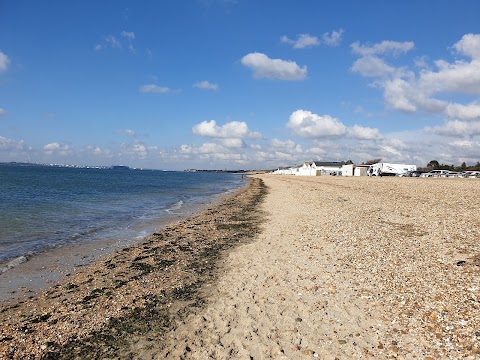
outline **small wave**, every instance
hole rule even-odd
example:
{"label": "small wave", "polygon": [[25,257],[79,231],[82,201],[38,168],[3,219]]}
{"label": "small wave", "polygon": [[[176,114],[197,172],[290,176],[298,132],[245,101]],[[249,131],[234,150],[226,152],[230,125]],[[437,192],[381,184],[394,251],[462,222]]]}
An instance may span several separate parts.
{"label": "small wave", "polygon": [[23,255],[9,261],[4,267],[0,268],[0,273],[2,274],[7,271],[27,261],[29,261],[28,260],[27,256],[23,256]]}
{"label": "small wave", "polygon": [[175,203],[167,209],[165,211],[169,213],[171,213],[180,210],[182,206],[185,203],[181,200],[179,200],[179,201]]}

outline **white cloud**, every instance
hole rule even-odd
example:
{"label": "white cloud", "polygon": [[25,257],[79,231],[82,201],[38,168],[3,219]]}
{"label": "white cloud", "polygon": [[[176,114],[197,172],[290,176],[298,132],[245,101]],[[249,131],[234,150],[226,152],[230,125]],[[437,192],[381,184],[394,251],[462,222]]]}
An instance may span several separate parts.
{"label": "white cloud", "polygon": [[406,81],[400,78],[389,80],[384,83],[384,98],[386,103],[393,108],[399,110],[407,112],[415,112],[417,109],[415,102],[410,93],[411,85]]}
{"label": "white cloud", "polygon": [[304,110],[297,110],[290,115],[287,127],[291,128],[293,132],[303,137],[310,138],[317,138],[340,137],[351,138],[361,140],[378,140],[382,138],[382,136],[379,130],[375,128],[364,127],[359,125],[348,127],[339,120],[328,115],[320,115]]}
{"label": "white cloud", "polygon": [[125,156],[130,157],[136,160],[144,160],[148,158],[149,152],[149,148],[144,144],[141,142],[137,141],[135,142],[121,145],[121,151],[122,155],[127,155]]}
{"label": "white cloud", "polygon": [[153,84],[148,84],[146,85],[142,85],[140,88],[140,92],[145,93],[159,93],[163,94],[171,92],[171,89],[167,88],[169,87],[164,87]]}
{"label": "white cloud", "polygon": [[362,45],[358,42],[351,44],[352,52],[358,55],[365,56],[382,55],[391,54],[395,56],[402,53],[406,53],[415,48],[414,47],[414,42],[410,42],[382,41],[382,42],[370,46],[366,45]]}
{"label": "white cloud", "polygon": [[262,53],[251,53],[244,56],[241,60],[243,65],[253,70],[255,78],[261,78],[285,80],[302,80],[306,78],[307,74],[307,66],[300,67],[295,63],[296,62],[278,59],[271,59],[266,55]]}
{"label": "white cloud", "polygon": [[402,158],[403,156],[401,152],[395,148],[393,146],[384,144],[385,145],[381,145],[381,150],[389,156],[394,156],[398,158]]}
{"label": "white cloud", "polygon": [[338,46],[341,42],[344,31],[343,29],[338,29],[340,30],[333,31],[329,34],[330,33],[324,33],[322,37],[323,42],[327,45],[330,46]]}
{"label": "white cloud", "polygon": [[73,149],[68,145],[64,144],[61,144],[57,142],[53,142],[55,143],[50,143],[43,146],[43,151],[44,149],[45,154],[50,155],[54,155],[52,154],[63,156],[71,155],[73,153]]}
{"label": "white cloud", "polygon": [[473,136],[480,135],[480,121],[468,122],[457,120],[448,121],[442,126],[430,127],[424,128],[427,132],[439,135],[448,136],[458,136],[469,137]]}
{"label": "white cloud", "polygon": [[460,41],[453,45],[454,49],[459,53],[467,56],[475,60],[480,60],[480,34],[465,34]]}
{"label": "white cloud", "polygon": [[21,141],[10,139],[0,136],[0,151],[6,151],[23,150],[26,148],[24,142],[25,141]]}
{"label": "white cloud", "polygon": [[480,94],[480,61],[474,60],[470,62],[462,61],[457,61],[454,63],[449,63],[443,60],[439,60],[435,62],[438,71],[425,71],[421,72],[418,81],[419,90],[428,95],[451,92],[469,94]]}
{"label": "white cloud", "polygon": [[480,142],[476,141],[468,140],[458,140],[456,141],[451,142],[448,144],[454,146],[458,147],[472,149],[476,149],[478,153],[479,151],[480,153]]}
{"label": "white cloud", "polygon": [[317,37],[309,35],[310,34],[299,34],[297,40],[294,40],[290,39],[286,36],[282,36],[281,38],[281,42],[284,43],[292,45],[294,49],[301,49],[309,47],[317,46],[321,43]]}
{"label": "white cloud", "polygon": [[219,144],[213,143],[205,143],[199,146],[185,145],[181,145],[179,152],[183,155],[187,156],[191,159],[203,160],[210,161],[220,161],[222,162],[227,161],[231,161],[240,164],[244,164],[248,159],[247,155],[243,152],[234,151],[230,148],[225,147]]}
{"label": "white cloud", "polygon": [[244,141],[242,139],[238,138],[228,138],[222,140],[222,145],[228,148],[244,148],[246,145]]}
{"label": "white cloud", "polygon": [[309,111],[301,110],[297,110],[290,115],[287,125],[290,128],[297,134],[301,136],[315,138],[319,137],[340,136],[345,135],[347,131],[347,127],[337,119],[332,117],[329,115],[318,115]]}
{"label": "white cloud", "polygon": [[209,83],[211,82],[204,80],[206,81],[201,81],[194,84],[193,87],[206,90],[213,90],[215,91],[219,89],[219,88],[218,84],[213,83]]}
{"label": "white cloud", "polygon": [[397,71],[395,68],[385,63],[385,61],[375,56],[366,56],[360,58],[356,60],[352,66],[351,71],[359,73],[363,76],[368,77],[382,77],[393,74]]}
{"label": "white cloud", "polygon": [[0,107],[0,117],[6,115],[6,113],[7,113],[5,109]]}
{"label": "white cloud", "polygon": [[278,149],[286,151],[300,153],[303,151],[301,146],[298,144],[291,140],[282,141],[276,138],[274,138],[271,142],[270,144],[272,148],[277,150]]}
{"label": "white cloud", "polygon": [[247,124],[244,122],[234,121],[226,123],[222,126],[218,126],[215,120],[209,121],[204,121],[196,125],[192,128],[192,132],[197,135],[206,137],[228,139],[239,139],[246,138],[255,139],[259,139],[263,136],[259,133],[250,131]]}
{"label": "white cloud", "polygon": [[[352,70],[366,77],[375,78],[374,86],[383,89],[383,94],[386,105],[393,109],[412,113],[420,111],[435,114],[441,114],[450,120],[441,126],[431,127],[426,130],[430,133],[447,136],[471,136],[478,133],[478,126],[477,122],[480,118],[480,107],[478,98],[472,101],[471,96],[478,97],[480,93],[480,34],[467,34],[451,47],[457,53],[470,59],[451,62],[441,59],[434,62],[432,67],[427,65],[425,57],[421,58],[422,65],[418,67],[418,57],[413,67],[417,72],[405,68],[388,65],[380,56],[391,54],[397,55],[412,50],[415,44],[409,42],[402,43],[386,41],[370,46],[366,46],[355,43],[351,45],[353,53],[362,56],[353,63]],[[467,100],[462,102],[459,98]]]}
{"label": "white cloud", "polygon": [[355,125],[349,128],[348,129],[348,134],[353,138],[363,140],[377,140],[382,138],[382,135],[381,135],[379,130],[375,128],[364,127],[359,125]]}
{"label": "white cloud", "polygon": [[448,118],[452,119],[475,120],[480,120],[480,106],[476,103],[471,103],[466,105],[455,103],[451,104],[448,104],[445,109],[445,113]]}
{"label": "white cloud", "polygon": [[0,72],[6,72],[10,64],[10,60],[8,56],[4,53],[1,50],[0,53]]}

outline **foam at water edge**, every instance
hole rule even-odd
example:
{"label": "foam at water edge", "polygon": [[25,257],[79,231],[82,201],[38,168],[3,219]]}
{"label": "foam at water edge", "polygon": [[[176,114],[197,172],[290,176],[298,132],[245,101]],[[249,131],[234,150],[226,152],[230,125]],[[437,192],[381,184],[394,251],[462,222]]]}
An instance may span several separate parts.
{"label": "foam at water edge", "polygon": [[7,271],[27,261],[29,261],[28,260],[27,256],[23,256],[23,255],[9,261],[4,267],[0,268],[0,273],[2,273],[2,274]]}

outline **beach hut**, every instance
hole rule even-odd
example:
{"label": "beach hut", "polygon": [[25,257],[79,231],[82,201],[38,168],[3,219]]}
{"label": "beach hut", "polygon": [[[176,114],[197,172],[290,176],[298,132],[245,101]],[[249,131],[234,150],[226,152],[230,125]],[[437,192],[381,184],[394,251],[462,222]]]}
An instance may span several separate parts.
{"label": "beach hut", "polygon": [[353,176],[354,174],[354,168],[355,168],[354,164],[344,164],[341,169],[341,172],[342,176]]}
{"label": "beach hut", "polygon": [[325,162],[315,161],[311,167],[315,170],[315,175],[319,176],[320,175],[341,175],[342,173],[342,167],[347,163],[343,162]]}
{"label": "beach hut", "polygon": [[368,175],[367,172],[370,165],[365,165],[361,164],[363,165],[356,165],[354,171],[354,176],[366,176]]}

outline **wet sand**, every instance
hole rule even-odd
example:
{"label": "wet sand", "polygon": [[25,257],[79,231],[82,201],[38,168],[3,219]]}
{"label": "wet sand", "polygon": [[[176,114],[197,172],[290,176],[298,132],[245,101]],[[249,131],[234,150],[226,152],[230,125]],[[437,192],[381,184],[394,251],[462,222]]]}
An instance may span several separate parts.
{"label": "wet sand", "polygon": [[222,204],[152,235],[141,245],[128,248],[85,268],[67,281],[32,299],[1,310],[0,354],[4,357],[22,358],[28,355],[47,358],[231,359],[365,359],[370,358],[475,359],[480,357],[480,205],[476,200],[480,194],[480,183],[475,179],[353,178],[256,175],[250,186]]}

